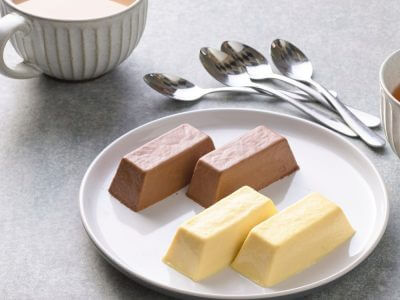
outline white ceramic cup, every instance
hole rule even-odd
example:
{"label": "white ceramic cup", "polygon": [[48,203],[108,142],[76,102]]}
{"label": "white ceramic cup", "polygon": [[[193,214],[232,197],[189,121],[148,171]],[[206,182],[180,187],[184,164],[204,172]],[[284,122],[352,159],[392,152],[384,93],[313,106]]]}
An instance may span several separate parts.
{"label": "white ceramic cup", "polygon": [[[10,0],[0,0],[0,10],[2,17],[0,21],[0,73],[12,78],[23,79],[36,77],[44,73],[52,77],[64,80],[86,80],[98,77],[114,68],[126,59],[137,45],[142,35],[146,21],[148,0],[137,0],[120,12],[109,16],[84,20],[63,20],[39,17],[22,10]],[[13,67],[8,66],[4,60],[4,53],[5,45],[10,40],[17,53],[23,58],[23,62]]]}
{"label": "white ceramic cup", "polygon": [[381,111],[381,118],[385,134],[394,152],[400,157],[400,102],[394,98],[392,93],[400,84],[400,50],[393,53],[385,60],[380,69]]}

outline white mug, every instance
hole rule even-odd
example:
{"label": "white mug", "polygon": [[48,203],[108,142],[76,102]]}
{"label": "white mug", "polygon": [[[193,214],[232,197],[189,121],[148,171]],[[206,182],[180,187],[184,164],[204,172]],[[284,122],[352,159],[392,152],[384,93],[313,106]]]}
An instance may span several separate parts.
{"label": "white mug", "polygon": [[385,60],[380,69],[380,81],[381,115],[382,123],[384,127],[384,131],[390,145],[394,152],[400,157],[400,102],[394,97],[392,93],[400,84],[400,50],[393,53]]}
{"label": "white mug", "polygon": [[[85,20],[62,20],[39,17],[22,10],[10,0],[0,0],[0,10],[2,17],[0,21],[0,73],[11,78],[22,79],[37,77],[43,73],[59,79],[75,81],[92,79],[101,76],[117,66],[129,56],[137,45],[142,35],[146,21],[148,0],[137,0],[119,13],[105,17]],[[8,66],[4,60],[4,48],[9,39],[17,53],[23,58],[23,62],[13,67]]]}

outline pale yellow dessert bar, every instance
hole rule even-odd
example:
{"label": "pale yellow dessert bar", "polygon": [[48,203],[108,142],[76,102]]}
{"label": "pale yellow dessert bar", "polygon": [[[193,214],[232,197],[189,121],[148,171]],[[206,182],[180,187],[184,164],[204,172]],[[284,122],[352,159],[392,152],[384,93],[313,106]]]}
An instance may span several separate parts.
{"label": "pale yellow dessert bar", "polygon": [[248,186],[244,186],[203,211],[181,225],[178,230],[163,260],[167,264],[185,275],[196,281],[201,280],[217,272],[225,267],[229,266],[237,254],[250,230],[256,225],[265,220],[277,212],[274,203],[268,198]]}
{"label": "pale yellow dessert bar", "polygon": [[329,253],[352,236],[355,232],[340,207],[317,193],[312,193],[253,228],[246,239],[239,253],[232,264],[233,268],[259,285],[266,287],[274,285],[307,268]]}

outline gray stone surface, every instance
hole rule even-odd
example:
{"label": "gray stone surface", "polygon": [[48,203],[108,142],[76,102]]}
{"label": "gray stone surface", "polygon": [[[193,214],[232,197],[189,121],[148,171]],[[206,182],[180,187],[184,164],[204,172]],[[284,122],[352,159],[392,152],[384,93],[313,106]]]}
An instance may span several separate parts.
{"label": "gray stone surface", "polygon": [[[315,65],[317,79],[340,92],[346,102],[374,114],[379,114],[379,100],[378,69],[385,57],[400,46],[400,8],[398,1],[358,0],[323,1],[311,0],[294,1],[286,0],[254,1],[232,0],[214,1],[150,0],[148,23],[140,45],[129,59],[114,71],[94,81],[83,83],[65,83],[45,77],[22,81],[0,78],[0,298],[13,299],[170,299],[130,280],[110,266],[98,253],[87,236],[81,224],[78,207],[78,192],[81,179],[91,161],[109,143],[127,131],[154,119],[183,111],[216,107],[243,107],[273,110],[302,116],[288,105],[266,100],[261,97],[216,95],[197,103],[174,103],[156,94],[143,83],[142,76],[147,72],[158,71],[180,74],[204,86],[219,85],[203,71],[197,57],[200,46],[217,46],[225,39],[241,40],[267,52],[270,42],[279,36],[302,46]],[[399,197],[399,161],[390,150],[374,152],[358,141],[351,141],[370,157],[381,173],[387,186],[391,204],[391,214],[386,234],[372,255],[355,270],[334,283],[308,296],[307,299],[344,299],[348,298],[391,299],[400,298],[399,248],[400,244]],[[7,57],[15,58],[13,51],[8,48]]]}

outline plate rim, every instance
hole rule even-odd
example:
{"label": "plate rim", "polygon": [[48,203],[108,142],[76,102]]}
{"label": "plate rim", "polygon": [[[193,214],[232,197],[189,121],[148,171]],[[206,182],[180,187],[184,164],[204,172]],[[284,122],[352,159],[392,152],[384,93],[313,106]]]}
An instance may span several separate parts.
{"label": "plate rim", "polygon": [[[92,242],[103,257],[112,265],[131,279],[147,287],[162,293],[175,294],[182,296],[188,296],[211,299],[265,299],[293,295],[312,290],[332,282],[350,272],[366,259],[375,249],[381,240],[386,230],[390,212],[390,204],[386,187],[381,175],[371,160],[356,146],[339,134],[328,129],[319,124],[303,118],[283,113],[266,110],[242,108],[207,108],[187,111],[162,117],[143,124],[130,130],[117,138],[107,145],[93,160],[87,169],[81,183],[79,191],[79,206],[81,221],[86,232]],[[382,190],[384,196],[382,200],[385,208],[383,224],[377,237],[368,250],[366,251],[351,264],[332,275],[318,281],[288,290],[275,292],[269,295],[252,294],[244,296],[227,296],[187,291],[179,288],[173,287],[153,281],[124,267],[120,259],[114,257],[98,240],[92,230],[87,219],[84,207],[84,189],[92,169],[103,155],[109,149],[132,132],[159,122],[185,115],[213,112],[217,111],[254,113],[255,112],[289,119],[313,126],[337,138],[349,146],[354,150],[367,162],[379,180],[379,186]]]}

